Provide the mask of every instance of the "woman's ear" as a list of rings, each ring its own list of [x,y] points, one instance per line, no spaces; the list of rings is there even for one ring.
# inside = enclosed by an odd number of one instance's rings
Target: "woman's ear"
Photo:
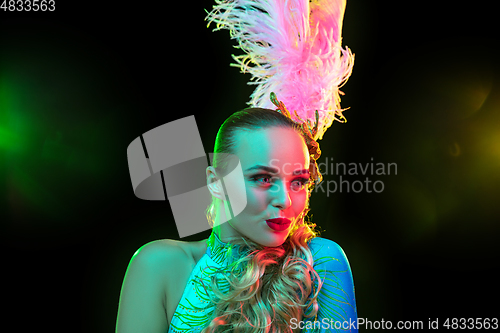
[[[221,181],[217,175],[216,170],[211,166],[210,166],[206,168],[207,186],[212,196],[222,200],[226,200],[226,196],[224,191],[223,186]]]

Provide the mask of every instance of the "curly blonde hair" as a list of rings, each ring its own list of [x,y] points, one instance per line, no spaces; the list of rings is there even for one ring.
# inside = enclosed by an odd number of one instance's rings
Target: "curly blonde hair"
[[[249,108],[235,113],[226,120],[219,130],[214,149],[215,155],[213,163],[214,168],[219,171],[225,168],[224,160],[217,160],[217,153],[234,153],[236,131],[276,127],[286,127],[294,129],[303,136],[309,150],[317,148],[318,153],[311,154],[310,172],[312,180],[308,189],[307,205],[283,244],[277,247],[264,247],[246,238],[241,238],[230,242],[239,251],[240,259],[228,269],[222,269],[211,278],[210,288],[213,292],[213,301],[216,305],[210,323],[202,332],[240,332],[265,333],[292,332],[290,325],[291,318],[315,317],[318,311],[317,297],[321,288],[321,281],[313,266],[313,257],[307,242],[318,235],[313,223],[304,221],[309,209],[309,198],[315,181],[321,178],[316,161],[320,150],[317,144],[311,145],[300,125],[283,115],[273,110],[256,108]],[[207,210],[207,218],[212,224],[215,218],[215,204],[218,199],[214,198]],[[222,280],[229,287],[229,291],[219,289]]]

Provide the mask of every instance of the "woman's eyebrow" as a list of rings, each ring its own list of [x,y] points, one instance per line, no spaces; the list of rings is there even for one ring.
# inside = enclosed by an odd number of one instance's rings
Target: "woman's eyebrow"
[[[261,165],[255,165],[245,170],[245,172],[247,172],[257,170],[263,170],[273,174],[275,174],[279,173],[279,169],[277,168]],[[293,171],[292,175],[302,175],[306,174],[309,175],[309,173],[310,173],[308,169],[303,169],[301,170],[297,170]]]
[[[295,175],[310,174],[309,170],[307,169],[303,169],[301,170],[297,170],[292,173]]]
[[[279,169],[272,167],[270,167],[262,165],[255,165],[245,170],[245,172],[256,170],[262,170],[266,171],[270,173],[277,174],[279,171]]]

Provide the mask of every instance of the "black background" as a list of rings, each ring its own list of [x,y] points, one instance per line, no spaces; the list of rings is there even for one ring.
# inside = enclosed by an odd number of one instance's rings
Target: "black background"
[[[204,9],[211,9],[211,1],[119,4],[85,3],[56,1],[56,12],[18,13],[0,12],[0,200],[5,305],[4,323],[14,323],[17,332],[46,328],[53,332],[111,332],[114,328],[121,285],[129,259],[139,247],[152,240],[164,238],[179,239],[168,202],[141,201],[134,196],[128,172],[126,148],[141,133],[163,124],[194,113],[206,151],[212,151],[217,129],[229,114],[245,107],[253,88],[245,84],[250,77],[229,66],[234,49],[226,31],[213,33],[206,26]],[[396,1],[348,1],[344,20],[343,43],[352,49],[356,57],[353,75],[343,89],[342,107],[348,107],[346,124],[334,124],[320,143],[323,154],[319,162],[370,163],[397,163],[397,175],[368,175],[372,181],[383,181],[383,193],[316,193],[311,200],[313,219],[324,231],[322,235],[339,243],[347,254],[355,280],[358,316],[373,321],[422,320],[426,326],[429,319],[492,317],[499,314],[497,287],[500,177],[500,51],[494,2],[478,1],[468,4],[450,1],[411,3]],[[324,181],[339,181],[338,175],[326,173]],[[342,175],[350,181],[364,180],[366,176]],[[207,233],[183,239],[196,240],[207,237]]]

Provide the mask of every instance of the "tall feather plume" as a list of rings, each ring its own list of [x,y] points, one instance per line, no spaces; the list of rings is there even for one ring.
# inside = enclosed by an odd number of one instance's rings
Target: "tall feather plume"
[[[208,15],[207,20],[216,24],[215,30],[228,29],[232,37],[245,54],[232,57],[237,62],[233,66],[239,67],[243,73],[249,72],[252,76],[249,84],[257,85],[248,104],[255,107],[274,108],[269,96],[271,92],[275,92],[279,100],[283,101],[295,121],[300,122],[295,113],[303,120],[315,121],[315,111],[319,110],[319,127],[314,139],[321,139],[334,120],[345,122],[340,105],[340,88],[350,76],[352,71],[354,56],[350,50],[341,46],[341,32],[346,0],[216,0],[216,4]]]

